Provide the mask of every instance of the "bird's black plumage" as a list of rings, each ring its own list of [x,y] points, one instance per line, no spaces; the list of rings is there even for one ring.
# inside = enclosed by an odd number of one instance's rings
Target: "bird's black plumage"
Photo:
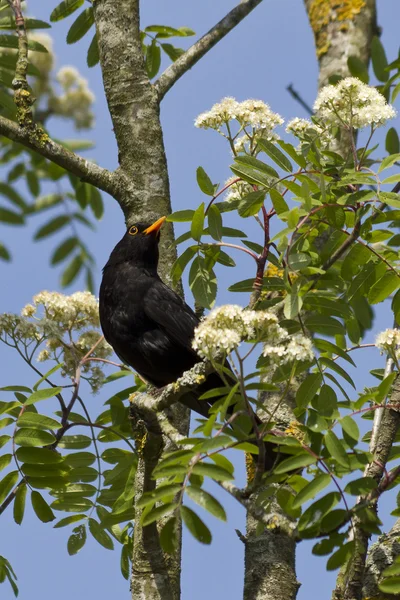
[[[159,230],[165,218],[161,218],[151,225],[144,223],[138,223],[130,228],[113,250],[108,261],[103,270],[103,275],[100,291],[100,322],[105,337],[121,360],[132,367],[147,382],[159,388],[176,381],[182,374],[201,360],[192,347],[192,340],[199,321],[192,309],[171,289],[162,282],[157,272],[159,253]],[[206,401],[197,399],[205,391],[225,385],[217,373],[211,373],[205,382],[199,386],[196,393],[186,395],[181,399],[186,405],[204,416],[208,416],[209,407],[217,398]],[[276,454],[272,454],[271,444],[266,444],[265,467],[270,468],[276,458]],[[245,429],[251,430],[250,418]]]
[[[148,382],[158,388],[177,380],[184,373],[201,360],[192,348],[194,331],[199,321],[192,309],[171,289],[163,283],[157,273],[159,230],[164,219],[159,219],[156,224],[138,223],[127,231],[122,239],[113,250],[108,261],[103,270],[103,277],[100,289],[100,316],[101,326],[105,337],[121,360],[132,367]],[[185,398],[186,404],[201,414],[208,415],[208,405],[191,396]],[[217,374],[212,374],[201,391],[223,385]]]

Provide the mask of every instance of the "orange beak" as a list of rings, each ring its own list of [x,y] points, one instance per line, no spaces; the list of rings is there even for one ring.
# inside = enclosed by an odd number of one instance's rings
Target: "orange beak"
[[[166,216],[164,216],[160,218],[155,222],[143,231],[143,233],[148,234],[156,232],[157,233],[160,229],[162,225],[166,219]]]

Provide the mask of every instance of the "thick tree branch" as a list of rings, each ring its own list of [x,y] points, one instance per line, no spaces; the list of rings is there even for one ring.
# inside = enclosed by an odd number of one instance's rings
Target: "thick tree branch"
[[[335,592],[333,596],[334,600],[361,600],[364,582],[366,561],[370,534],[363,528],[360,520],[356,517],[353,522],[353,538],[355,542],[355,549],[349,561],[339,576]],[[384,483],[382,479],[385,474],[386,464],[400,424],[400,377],[398,376],[393,385],[390,402],[391,406],[398,406],[399,410],[389,409],[385,410],[382,419],[372,461],[365,471],[365,476],[374,478],[378,485]],[[376,494],[371,503],[372,508],[377,509],[377,501],[380,494]],[[359,503],[363,502],[365,498],[361,497]]]
[[[70,172],[78,177],[83,181],[87,182],[112,195],[118,198],[119,180],[118,175],[107,170],[91,162],[69,150],[63,146],[51,140],[43,131],[40,136],[37,131],[21,127],[16,123],[6,118],[0,116],[0,134],[25,147],[32,150]]]
[[[233,9],[207,33],[191,47],[169,67],[164,72],[154,84],[160,100],[183,75],[191,68],[211,49],[237,25],[258,5],[263,1],[261,0],[241,0],[240,4]]]

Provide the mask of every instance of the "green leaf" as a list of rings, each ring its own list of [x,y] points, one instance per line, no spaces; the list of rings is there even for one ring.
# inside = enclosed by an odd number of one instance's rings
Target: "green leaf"
[[[306,452],[301,452],[301,453],[283,460],[275,467],[274,472],[276,474],[280,474],[288,472],[302,468],[310,465],[316,463],[317,458]]]
[[[307,164],[307,160],[303,157],[301,153],[297,152],[293,145],[282,140],[278,140],[277,142],[280,147],[300,166],[305,169]]]
[[[69,537],[67,545],[68,554],[73,555],[77,554],[84,545],[86,541],[86,529],[85,525],[79,525],[78,527],[74,528],[71,536]]]
[[[36,391],[29,396],[25,402],[25,406],[31,405],[39,401],[45,400],[53,397],[62,392],[63,387],[54,387],[50,388],[47,388]]]
[[[329,571],[337,569],[346,563],[351,557],[354,553],[355,545],[355,541],[350,541],[342,546],[335,552],[331,555],[327,562],[327,571]]]
[[[298,253],[292,253],[289,255],[288,262],[290,268],[294,271],[298,271],[307,267],[311,262],[310,256],[302,252]]]
[[[360,432],[357,424],[353,418],[349,416],[344,416],[340,421],[341,427],[342,425],[343,434],[348,436],[356,442],[359,440]]]
[[[215,188],[211,180],[203,168],[200,165],[197,169],[196,174],[197,182],[202,192],[213,197],[215,192]]]
[[[16,454],[17,458],[20,462],[32,464],[58,464],[62,462],[63,458],[58,452],[44,448],[28,447],[21,447],[17,449]]]
[[[23,482],[18,488],[15,496],[13,508],[13,514],[14,520],[19,526],[22,523],[24,515],[27,489],[27,485]]]
[[[34,239],[37,240],[42,239],[49,236],[58,231],[70,223],[70,217],[67,215],[61,215],[52,219],[44,225],[40,227],[34,235]]]
[[[15,438],[15,443],[20,446],[27,447],[36,447],[49,445],[53,443],[56,439],[52,433],[44,431],[38,429],[22,428],[16,431]]]
[[[246,195],[240,200],[238,208],[238,212],[241,217],[245,218],[256,215],[259,211],[263,205],[265,197],[265,192],[261,191],[255,191]]]
[[[186,51],[181,48],[176,47],[173,45],[169,43],[162,43],[161,46],[162,49],[173,62],[174,62]]]
[[[12,471],[5,476],[0,482],[0,504],[3,502],[14,487],[18,480],[19,475],[18,471]]]
[[[287,172],[292,172],[292,166],[290,162],[284,154],[279,150],[275,144],[264,138],[258,139],[258,145],[266,154],[270,156],[275,163],[281,168]]]
[[[351,75],[358,78],[363,82],[367,84],[369,83],[369,79],[368,68],[361,59],[356,56],[350,56],[347,61],[347,64]]]
[[[33,507],[35,513],[40,520],[45,523],[53,520],[56,518],[54,514],[40,493],[36,491],[32,491],[31,496],[32,507]]]
[[[55,265],[61,262],[77,247],[79,243],[77,237],[69,237],[57,247],[53,253],[51,259],[51,265]]]
[[[360,266],[367,263],[371,256],[371,252],[369,251],[367,247],[361,244],[354,244],[351,248],[347,254],[342,264],[341,270],[341,274],[344,279],[350,281],[358,271]]]
[[[343,325],[337,320],[331,317],[323,315],[311,315],[306,317],[305,324],[306,328],[311,330],[313,332],[320,333],[327,336],[344,335],[345,333],[345,329]]]
[[[9,465],[12,459],[12,455],[10,454],[7,454],[0,456],[0,471],[1,471]]]
[[[167,221],[172,222],[191,222],[195,213],[195,211],[191,209],[186,209],[188,210],[177,211],[173,213],[167,217]]]
[[[26,29],[43,29],[50,28],[51,25],[41,20],[25,17],[24,20],[24,25]],[[10,29],[14,30],[16,29],[16,25],[14,17],[4,17],[0,19],[0,30],[6,30]]]
[[[85,34],[87,33],[94,23],[94,16],[92,7],[88,7],[79,15],[70,28],[68,32],[66,40],[67,44],[71,44],[75,43],[84,37]]]
[[[385,145],[386,151],[391,154],[398,153],[400,152],[400,144],[399,137],[398,133],[396,129],[392,127],[388,131],[386,136]]]
[[[84,4],[84,0],[64,0],[53,10],[50,16],[50,21],[53,22],[59,21],[69,16]]]
[[[337,437],[335,433],[331,430],[325,434],[324,438],[326,447],[330,455],[342,466],[349,469],[349,459],[344,448],[341,441]]]
[[[144,511],[141,521],[143,526],[148,525],[158,520],[176,510],[179,505],[176,503],[168,503],[152,509],[148,512]]]
[[[77,514],[79,515],[72,515],[68,517],[66,517],[57,522],[53,527],[54,528],[61,528],[63,527],[74,523],[87,517],[86,516],[85,514]]]
[[[222,219],[221,214],[218,208],[213,204],[208,210],[208,226],[211,237],[219,242],[222,238],[222,230],[223,232]]]
[[[385,169],[392,167],[395,162],[400,161],[400,152],[399,151],[392,153],[383,159],[379,167],[378,172],[379,173]]]
[[[99,220],[101,219],[104,213],[104,206],[102,197],[100,192],[95,186],[90,186],[90,198],[89,200],[92,211],[96,219]]]
[[[64,271],[62,275],[61,282],[62,287],[66,287],[72,283],[76,278],[79,274],[83,266],[83,262],[80,254],[75,256]]]
[[[217,499],[213,496],[201,488],[193,485],[186,487],[186,492],[189,497],[200,506],[221,520],[226,521],[227,519],[225,511],[223,507]]]
[[[158,72],[160,68],[161,62],[161,49],[154,39],[151,44],[147,46],[146,59],[146,68],[149,79],[152,79]]]
[[[1,243],[0,244],[0,259],[7,261],[9,261],[11,260],[11,256],[9,252],[5,246]]]
[[[368,494],[371,491],[377,487],[377,482],[371,477],[362,477],[348,483],[345,487],[343,492],[356,496]]]
[[[392,594],[393,596],[400,593],[400,576],[396,577],[392,577],[385,579],[382,580],[378,585],[379,589],[384,593]]]
[[[4,208],[0,207],[0,221],[3,222],[7,223],[11,225],[23,225],[24,223],[24,219],[23,215],[14,212]]]
[[[301,384],[297,391],[296,396],[296,403],[299,408],[306,408],[310,403],[314,397],[317,393],[322,382],[322,377],[320,373],[314,373],[307,376]]]
[[[378,80],[382,82],[386,82],[389,78],[389,74],[387,70],[385,70],[388,64],[386,54],[383,46],[378,36],[374,36],[372,40],[371,47],[371,55],[373,70]]]
[[[195,241],[200,242],[203,233],[204,225],[205,213],[204,215],[205,208],[204,203],[201,203],[199,207],[196,210],[193,216],[192,220],[191,229],[191,233],[192,237]]]
[[[0,34],[0,47],[18,49],[18,38],[16,35]],[[46,53],[48,52],[47,48],[37,41],[29,40],[28,43],[28,49],[34,51]]]
[[[217,465],[209,463],[202,462],[194,465],[193,469],[193,473],[203,476],[209,477],[217,481],[229,481],[233,479],[233,474],[225,469]]]
[[[257,171],[263,173],[269,177],[278,179],[279,175],[277,171],[269,165],[265,163],[257,158],[253,156],[245,155],[240,155],[235,157],[235,164],[241,166],[250,167],[253,171]],[[259,181],[264,185],[270,185],[272,181],[264,177]],[[255,174],[256,178],[260,175]],[[246,172],[250,173],[251,169]]]
[[[337,408],[337,397],[335,392],[333,388],[326,384],[323,384],[321,388],[317,402],[315,407],[320,415],[328,417],[331,417]]]
[[[395,272],[391,271],[387,271],[382,278],[378,279],[373,285],[370,289],[368,295],[368,301],[372,304],[376,304],[384,300],[395,291],[399,290],[400,284],[400,278]]]
[[[18,418],[17,423],[18,427],[23,427],[43,429],[48,429],[50,430],[57,429],[61,426],[59,422],[54,419],[47,416],[36,413],[26,411]]]
[[[4,196],[14,204],[23,210],[27,209],[27,205],[25,201],[22,197],[13,187],[6,183],[0,181],[0,194]]]
[[[284,198],[276,189],[272,188],[269,191],[269,192],[273,206],[275,210],[278,215],[282,215],[281,214],[289,211],[289,208]]]
[[[187,248],[176,260],[173,265],[171,271],[172,280],[175,285],[179,280],[180,280],[185,268],[190,261],[197,252],[197,248],[192,246]]]
[[[171,554],[175,553],[178,547],[179,542],[178,537],[178,519],[175,517],[171,517],[165,524],[162,529],[160,533],[160,542],[163,549],[165,553]]]
[[[201,519],[200,519],[196,513],[189,508],[185,506],[181,506],[181,516],[183,521],[190,532],[198,541],[204,544],[210,544],[212,540],[211,532]]]
[[[97,37],[97,33],[96,33],[93,38],[89,46],[87,56],[87,64],[89,68],[91,68],[98,64],[100,59],[99,58],[99,53]]]
[[[299,507],[306,502],[311,499],[312,499],[331,482],[331,477],[327,474],[319,474],[303,488],[296,496],[293,502],[292,506],[294,509]]]
[[[89,518],[88,524],[89,526],[89,530],[98,543],[107,549],[112,550],[114,549],[114,545],[112,539],[96,520]]]
[[[217,289],[216,278],[214,272],[207,269],[205,265],[205,260],[201,257],[197,256],[194,260],[191,266],[189,277],[189,284],[196,301],[205,308],[210,308],[215,300]]]

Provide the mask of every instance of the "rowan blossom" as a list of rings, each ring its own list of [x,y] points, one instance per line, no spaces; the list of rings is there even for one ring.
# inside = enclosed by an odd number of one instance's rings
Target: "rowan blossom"
[[[394,329],[387,329],[376,336],[375,346],[382,351],[380,353],[387,352],[396,354],[400,354],[399,350],[400,342],[400,330],[396,328]]]
[[[394,118],[397,115],[395,109],[387,103],[383,95],[373,87],[369,86],[353,76],[340,80],[337,85],[328,85],[322,88],[319,93],[314,105],[314,109],[317,113],[317,117],[325,123],[338,126],[345,126],[360,129],[370,125],[377,127],[384,125],[388,119]]]

